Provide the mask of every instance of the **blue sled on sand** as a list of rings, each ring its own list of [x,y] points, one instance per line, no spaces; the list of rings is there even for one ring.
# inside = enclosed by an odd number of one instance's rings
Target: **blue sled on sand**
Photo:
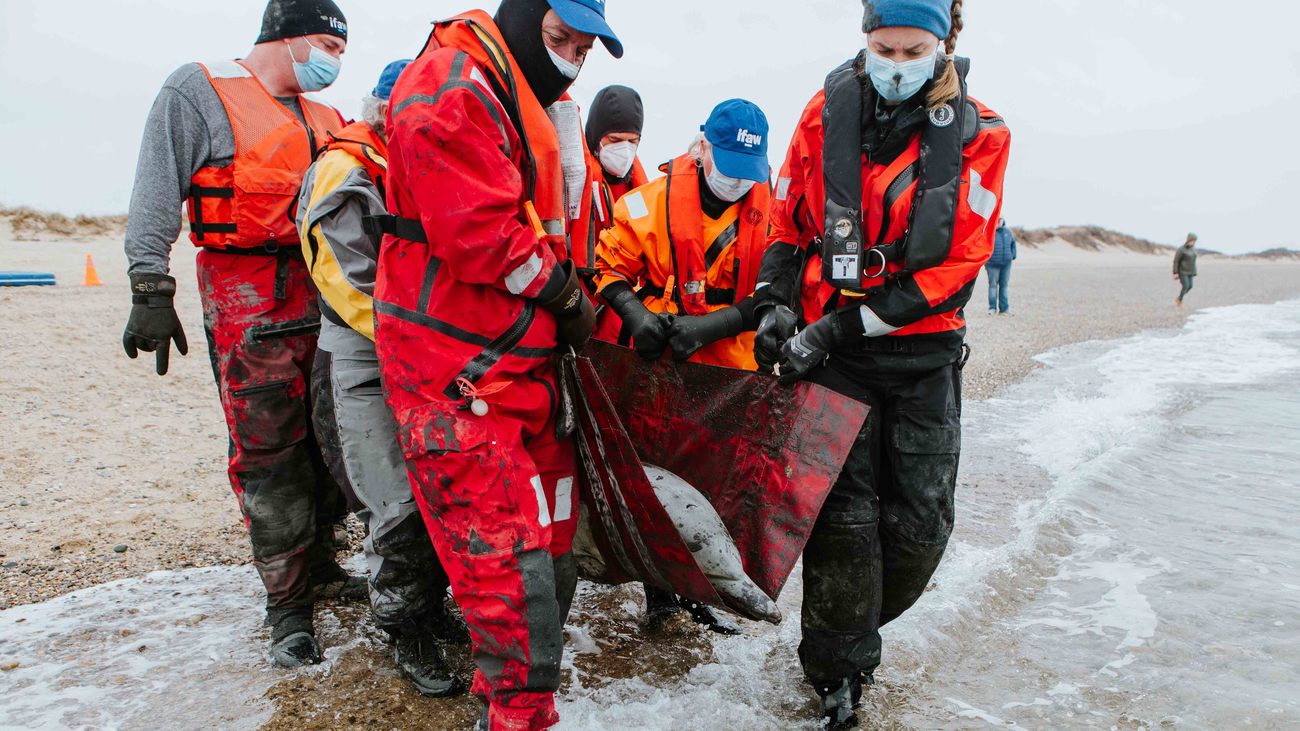
[[[56,285],[55,275],[51,273],[8,271],[0,271],[0,287],[45,286],[52,286]]]

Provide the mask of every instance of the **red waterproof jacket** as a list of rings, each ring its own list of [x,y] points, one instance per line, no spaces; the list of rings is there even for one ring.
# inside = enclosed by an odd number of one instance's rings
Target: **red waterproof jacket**
[[[1002,202],[1003,182],[1010,150],[1010,131],[996,113],[972,99],[979,113],[979,133],[964,147],[960,188],[951,251],[943,264],[911,273],[901,273],[901,262],[890,263],[886,276],[864,281],[865,297],[851,297],[824,283],[820,254],[808,254],[809,246],[824,236],[825,189],[823,165],[825,91],[819,92],[805,109],[778,180],[771,209],[771,248],[783,247],[788,253],[769,250],[759,287],[771,286],[782,300],[798,291],[805,321],[814,322],[826,312],[862,302],[881,323],[869,336],[907,336],[959,331],[966,326],[962,311],[980,269],[991,254]],[[919,131],[907,149],[887,167],[862,159],[864,232],[868,241],[903,239],[909,227],[916,188],[915,167],[920,157],[921,136]],[[888,229],[882,237],[880,228],[887,223]]]
[[[520,379],[547,365],[557,343],[555,317],[534,303],[556,266],[567,256],[562,173],[555,131],[486,12],[474,11],[438,25],[422,55],[408,67],[394,89],[389,126],[388,209],[400,219],[416,222],[419,230],[386,235],[381,248],[376,281],[377,341],[391,404],[397,412],[433,400],[459,399],[458,378],[473,383]]]

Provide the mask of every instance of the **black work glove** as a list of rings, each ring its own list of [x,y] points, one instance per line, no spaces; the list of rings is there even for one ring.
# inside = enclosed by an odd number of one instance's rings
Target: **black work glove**
[[[791,308],[781,304],[764,306],[760,311],[754,351],[756,361],[761,368],[769,372],[781,359],[783,346],[795,333],[798,317]]]
[[[156,352],[156,373],[161,376],[168,372],[171,341],[175,341],[177,351],[183,356],[188,354],[188,343],[178,316],[174,308],[174,298],[176,291],[176,280],[170,276],[155,274],[140,274],[131,276],[132,307],[123,337],[123,347],[129,358],[137,359],[139,351]]]
[[[538,305],[555,315],[557,319],[559,341],[580,352],[590,339],[596,327],[596,314],[594,306],[583,290],[574,265],[571,261],[558,266],[538,299]]]
[[[832,350],[865,336],[865,329],[861,315],[861,306],[852,306],[829,314],[805,328],[783,345],[779,382],[784,385],[790,385],[805,378],[813,369],[824,362]]]
[[[623,321],[631,334],[633,347],[642,358],[649,360],[659,360],[669,343],[669,330],[674,318],[667,313],[652,314],[627,283],[615,282],[604,289],[601,294]]]
[[[745,331],[745,317],[737,307],[727,307],[702,316],[680,316],[674,319],[669,332],[669,341],[675,361],[686,361],[702,348],[723,339],[737,336]]]

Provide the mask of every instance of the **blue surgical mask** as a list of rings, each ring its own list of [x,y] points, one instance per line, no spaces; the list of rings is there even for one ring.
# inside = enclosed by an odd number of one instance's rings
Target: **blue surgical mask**
[[[936,61],[935,55],[912,61],[897,63],[868,51],[867,71],[877,91],[886,101],[897,103],[911,98],[934,76]]]
[[[289,51],[291,56],[295,77],[300,88],[304,92],[312,92],[319,91],[333,84],[338,78],[342,65],[340,60],[307,42],[311,49],[307,62],[299,63],[294,59],[291,46]]]

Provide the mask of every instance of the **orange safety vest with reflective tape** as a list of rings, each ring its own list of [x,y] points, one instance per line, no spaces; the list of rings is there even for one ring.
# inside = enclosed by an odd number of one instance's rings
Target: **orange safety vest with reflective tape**
[[[333,107],[299,96],[306,128],[293,112],[276,100],[247,68],[234,60],[201,65],[226,110],[233,133],[236,151],[232,163],[225,167],[203,167],[192,177],[188,201],[191,240],[196,246],[215,249],[264,247],[270,250],[299,243],[293,212],[305,172],[312,163],[318,146],[343,127],[343,118]]]

